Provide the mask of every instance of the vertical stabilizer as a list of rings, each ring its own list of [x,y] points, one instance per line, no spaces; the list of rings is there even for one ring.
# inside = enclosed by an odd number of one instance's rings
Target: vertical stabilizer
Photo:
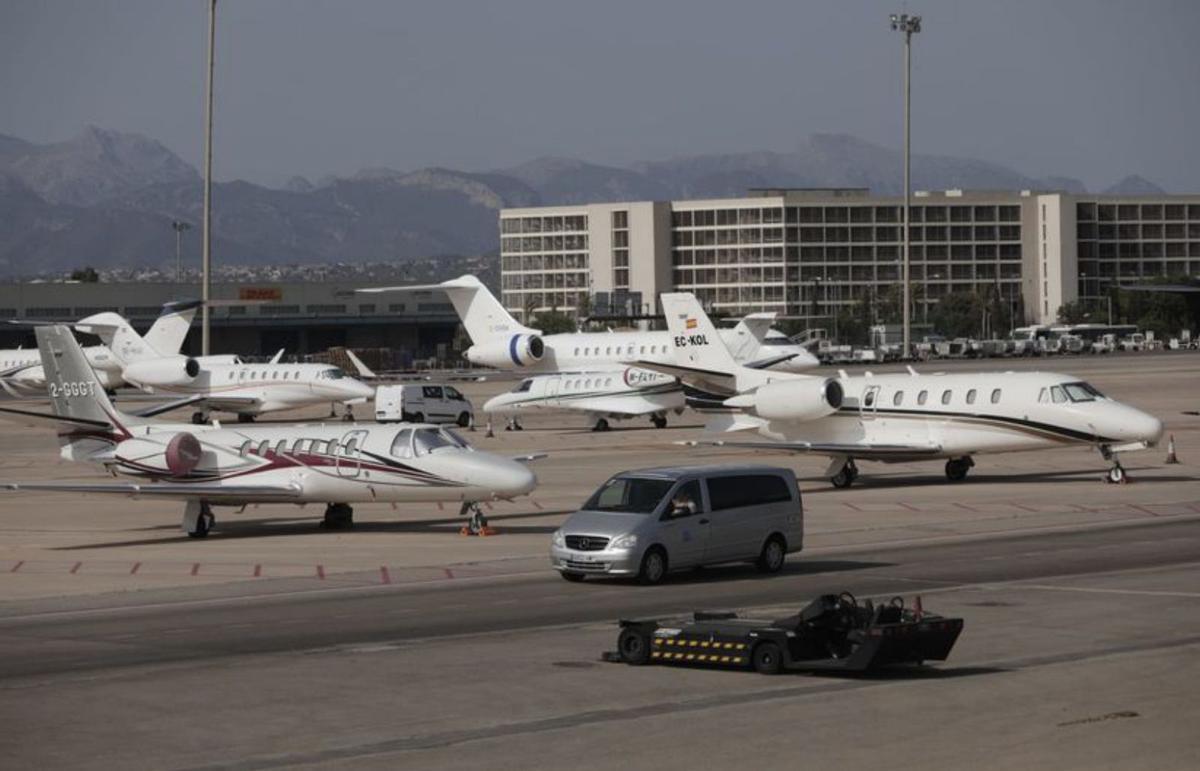
[[[768,372],[746,368],[736,362],[713,323],[692,293],[665,293],[660,296],[667,324],[672,336],[675,364],[700,373],[705,373],[714,385],[720,382],[719,378],[733,379],[737,393],[749,390],[774,378]]]
[[[61,325],[37,327],[35,333],[42,359],[47,388],[53,410],[56,416],[110,424],[115,429],[121,430],[119,419],[123,418],[113,406],[69,328]]]
[[[356,290],[360,293],[397,293],[426,292],[436,290],[444,291],[448,297],[468,334],[473,344],[481,344],[498,337],[507,338],[514,334],[541,334],[540,330],[532,329],[523,325],[514,318],[478,278],[469,274],[437,284],[364,289]]]

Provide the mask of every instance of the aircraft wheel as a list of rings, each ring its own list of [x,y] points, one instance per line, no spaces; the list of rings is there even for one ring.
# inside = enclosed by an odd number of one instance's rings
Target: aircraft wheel
[[[425,423],[425,418],[424,413],[420,412],[416,412],[413,417],[413,422],[418,423]]]
[[[968,458],[961,458],[959,459],[952,459],[948,460],[945,467],[945,471],[947,478],[951,481],[960,481],[965,479],[972,464]]]
[[[605,418],[599,418],[596,422],[593,428],[593,431],[598,432],[604,432],[610,430],[610,426],[608,420]]]
[[[618,640],[618,649],[621,659],[626,663],[634,665],[643,665],[649,662],[651,645],[650,638],[645,632],[627,627],[621,630]]]
[[[664,429],[667,425],[667,420],[665,416],[660,415],[651,416],[652,422],[655,428],[660,429]]]
[[[852,467],[850,463],[847,463],[835,474],[830,479],[833,486],[839,489],[848,489],[853,483],[857,475],[856,471]]]
[[[353,508],[347,504],[340,503],[328,505],[321,523],[321,527],[329,529],[350,529],[353,525]]]
[[[1106,482],[1113,484],[1122,484],[1127,482],[1127,474],[1121,465],[1116,464],[1110,468],[1105,477]]]
[[[192,538],[205,538],[215,525],[215,518],[211,511],[204,510],[197,519],[194,529],[188,531],[188,536]]]
[[[769,574],[775,574],[782,570],[786,557],[786,547],[781,536],[776,534],[771,536],[765,543],[756,564],[758,571]]]
[[[192,424],[198,425],[202,425],[207,422],[205,414],[202,412],[194,412],[191,417]]]
[[[655,585],[661,583],[666,576],[668,563],[666,554],[661,548],[656,546],[649,549],[643,557],[638,575],[638,582],[644,585]]]
[[[778,674],[782,669],[782,651],[776,643],[768,641],[762,641],[754,649],[752,655],[752,663],[755,670],[761,674],[770,675]]]

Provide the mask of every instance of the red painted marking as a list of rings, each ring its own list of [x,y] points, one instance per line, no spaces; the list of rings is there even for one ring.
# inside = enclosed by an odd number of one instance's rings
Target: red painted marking
[[[442,503],[441,502],[437,502],[437,505],[439,509],[439,511],[444,511],[444,507]]]
[[[318,579],[323,580],[325,579],[325,573],[323,565],[318,564],[316,567],[316,575]]]
[[[25,560],[20,560],[10,569],[10,573],[14,573],[18,572],[21,567],[25,564]]]
[[[965,510],[973,512],[977,512],[977,509],[966,504],[960,503],[956,503],[955,505]]]
[[[1129,504],[1128,507],[1146,514],[1149,516],[1155,517],[1160,516],[1151,510],[1144,506],[1133,504]]]
[[[256,564],[253,573],[253,577],[261,577],[262,573],[262,564]]]
[[[898,502],[898,506],[899,505],[910,511],[917,512],[921,511],[920,509],[903,502]]]
[[[130,575],[136,575],[139,570],[142,563],[140,562],[135,562],[132,567],[130,571]]]
[[[1015,507],[1031,513],[1036,513],[1036,510],[1027,506],[1021,504],[1013,503],[1009,504]]]
[[[862,512],[862,509],[854,504],[849,502],[841,502],[846,506],[856,511]]]
[[[1196,504],[1194,503],[1192,504],[1188,504],[1188,509],[1189,507],[1192,511],[1199,512],[1200,512],[1200,504]]]
[[[539,510],[543,510],[544,508],[541,504],[536,501],[532,500],[530,502],[533,506]]]
[[[449,568],[444,568],[445,577],[451,579],[455,578],[453,571]]]
[[[381,566],[380,569],[381,584],[390,584],[391,580],[389,572],[387,566]]]
[[[200,568],[200,563],[193,563],[193,565],[190,574],[193,576],[197,576]]]
[[[83,562],[76,562],[69,572],[71,574],[76,574],[81,567]]]

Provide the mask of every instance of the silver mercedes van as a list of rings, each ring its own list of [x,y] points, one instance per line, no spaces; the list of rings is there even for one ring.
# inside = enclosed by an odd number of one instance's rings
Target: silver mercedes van
[[[713,564],[746,561],[754,562],[762,572],[775,573],[782,568],[786,554],[803,549],[803,506],[794,473],[788,468],[751,465],[729,466],[671,467],[622,472],[605,482],[552,536],[551,563],[567,581],[581,581],[588,575],[635,576],[644,584],[659,584],[669,571]]]

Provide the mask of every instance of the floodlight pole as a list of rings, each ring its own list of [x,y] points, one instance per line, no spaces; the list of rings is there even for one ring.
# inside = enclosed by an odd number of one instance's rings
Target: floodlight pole
[[[201,309],[202,319],[201,351],[202,355],[210,355],[210,310],[209,306],[211,285],[211,197],[212,149],[214,54],[216,0],[210,0],[208,19],[207,73],[206,88],[206,127],[205,136],[202,251],[202,305]]]
[[[903,160],[904,190],[902,248],[902,272],[903,356],[906,360],[911,354],[910,308],[911,304],[910,271],[910,199],[911,195],[910,174],[910,116],[911,94],[911,36],[920,31],[921,17],[904,14],[892,14],[890,18],[891,28],[904,33],[904,138]]]
[[[176,220],[172,222],[172,227],[175,231],[176,235],[176,283],[182,283],[181,254],[181,240],[183,232],[190,229],[191,225],[185,221]]]

